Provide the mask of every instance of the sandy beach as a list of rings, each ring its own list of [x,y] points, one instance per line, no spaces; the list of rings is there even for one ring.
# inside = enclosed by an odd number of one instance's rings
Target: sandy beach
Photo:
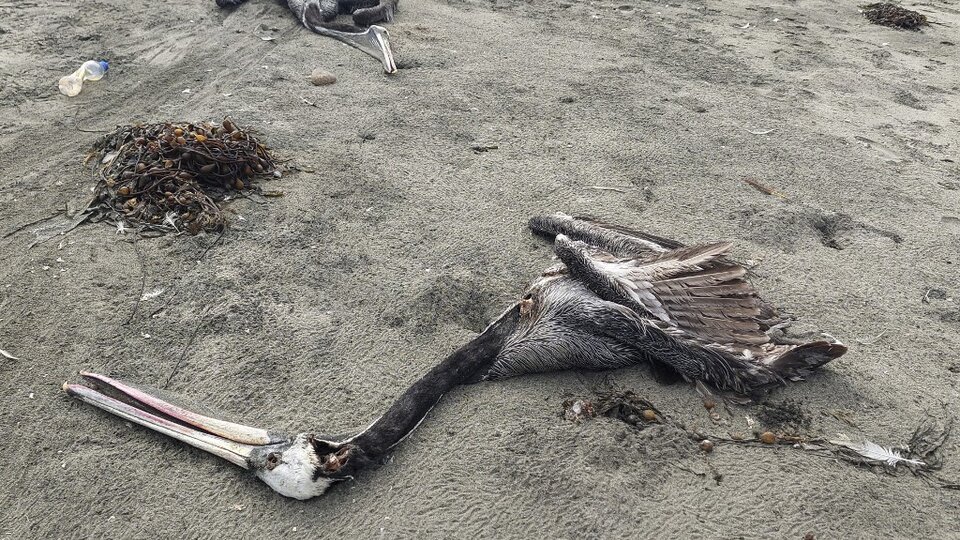
[[[259,0],[226,11],[205,0],[157,2],[0,0],[0,347],[20,360],[0,359],[0,478],[0,538],[481,538],[923,538],[959,538],[960,492],[906,472],[891,474],[793,448],[721,444],[705,455],[682,429],[724,436],[758,429],[904,445],[924,418],[947,422],[960,408],[960,5],[942,0],[903,3],[938,23],[914,33],[869,24],[852,1],[611,2],[403,0],[389,31],[401,70],[386,76],[377,61],[341,43],[309,32],[278,2]],[[729,239],[765,298],[797,318],[797,331],[825,331],[846,343],[851,351],[805,382],[774,390],[759,404],[724,408],[722,422],[711,420],[692,384],[658,384],[647,368],[541,374],[463,387],[447,395],[387,463],[306,502],[282,498],[244,470],[68,398],[60,386],[84,369],[146,384],[244,423],[291,432],[350,433],[366,426],[421,374],[484,328],[554,259],[551,246],[525,229],[529,216],[557,212],[592,215],[689,243]],[[87,224],[31,247],[35,240],[84,209],[96,180],[81,163],[100,132],[134,122],[222,120],[226,115],[256,130],[288,167],[282,178],[262,185],[285,196],[232,200],[226,233],[137,239],[106,224]],[[673,420],[641,430],[609,417],[574,424],[563,418],[562,402],[612,388],[634,391]],[[58,93],[57,80],[91,58],[110,61],[109,74],[72,99]],[[960,433],[944,445],[941,478],[960,481]],[[307,78],[318,67],[336,74],[336,85],[316,87]]]

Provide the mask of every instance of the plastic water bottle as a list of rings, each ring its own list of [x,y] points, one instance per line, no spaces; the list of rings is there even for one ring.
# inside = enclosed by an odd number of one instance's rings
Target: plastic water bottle
[[[80,93],[84,81],[89,80],[93,81],[100,80],[105,74],[109,68],[107,61],[97,61],[91,60],[84,63],[78,70],[71,74],[61,78],[58,85],[60,92],[67,96],[75,96]]]

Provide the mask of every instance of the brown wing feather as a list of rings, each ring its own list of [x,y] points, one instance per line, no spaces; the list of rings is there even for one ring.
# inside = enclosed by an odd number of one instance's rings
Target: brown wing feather
[[[695,336],[709,339],[718,343],[752,345],[767,343],[770,339],[762,330],[756,319],[762,312],[763,303],[752,286],[738,276],[726,281],[722,278],[740,274],[728,268],[708,274],[713,285],[703,286],[704,273],[674,276],[669,283],[652,282],[653,292],[668,313],[676,317],[677,327]]]
[[[621,225],[610,223],[590,216],[577,216],[573,219],[587,223],[599,229],[604,229],[656,243],[669,250],[675,250],[686,246],[679,241],[659,236]],[[750,291],[741,294],[755,296],[758,300],[761,311],[762,326],[764,330],[768,329],[777,324],[785,323],[789,320],[782,317],[774,307],[760,298],[752,287],[743,282]],[[742,275],[747,275],[747,270],[728,258],[722,256],[716,258],[710,263],[703,266],[704,278],[712,280],[722,276],[714,275],[712,271],[721,268],[731,269],[735,272],[742,272]],[[691,295],[702,295],[692,291],[692,287],[696,286],[696,282],[690,281],[683,284],[689,290]],[[733,283],[728,284],[737,287],[743,286]],[[709,294],[721,294],[716,291]],[[738,293],[722,293],[729,295]]]
[[[716,263],[732,245],[728,241],[675,249],[645,260],[633,259],[604,265],[636,302],[663,321],[694,338],[711,342],[745,348],[768,343],[769,339],[756,319],[763,311],[763,303],[752,286],[743,279],[747,269],[727,261]]]
[[[562,216],[557,215],[531,219],[531,228],[559,234],[569,234],[579,245],[575,250],[582,253],[583,264],[594,267],[585,272],[605,276],[598,281],[599,288],[622,298],[625,305],[631,305],[693,337],[721,344],[749,346],[770,341],[765,331],[785,321],[772,306],[761,299],[754,288],[745,280],[748,270],[725,256],[731,244],[725,243],[685,246],[680,242],[590,218]],[[625,237],[631,237],[660,246],[668,251],[632,250],[632,245]],[[574,261],[564,260],[568,267]]]

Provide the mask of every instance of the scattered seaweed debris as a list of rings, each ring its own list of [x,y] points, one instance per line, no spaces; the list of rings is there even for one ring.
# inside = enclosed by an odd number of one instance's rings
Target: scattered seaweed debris
[[[637,427],[642,427],[647,424],[660,423],[666,418],[652,403],[630,391],[618,391],[612,390],[599,394],[594,406],[597,414],[620,420]]]
[[[942,489],[960,490],[960,481],[940,477],[935,473],[943,468],[942,450],[952,432],[955,421],[952,417],[942,424],[931,417],[921,421],[907,444],[902,446],[884,446],[862,438],[860,443],[840,433],[837,439],[829,440],[821,436],[804,434],[794,429],[810,427],[811,420],[799,404],[788,400],[778,404],[759,404],[765,409],[757,414],[766,422],[782,425],[777,431],[753,431],[752,436],[737,432],[729,432],[725,435],[687,428],[684,424],[661,413],[652,403],[630,391],[609,388],[605,390],[593,390],[597,397],[590,399],[584,398],[568,399],[563,402],[563,417],[568,421],[579,423],[601,416],[617,419],[640,429],[656,424],[679,430],[698,447],[702,455],[712,454],[724,445],[776,448],[790,448],[828,459],[840,459],[853,464],[877,469],[892,475],[897,475],[907,471]],[[704,399],[717,397],[704,387]],[[717,473],[714,479],[718,482],[722,476]],[[754,423],[750,417],[746,417],[751,427]],[[715,403],[708,408],[715,409]]]
[[[872,3],[861,7],[863,15],[872,23],[880,25],[902,29],[917,30],[921,27],[929,24],[926,16],[918,12],[904,8],[892,3]]]
[[[610,390],[598,394],[596,399],[568,399],[563,402],[563,416],[566,420],[577,423],[599,416],[604,416],[616,419],[637,427],[641,428],[648,424],[662,423],[666,417],[650,402],[638,396],[631,391],[618,391]]]
[[[94,191],[94,198],[87,210],[93,218],[131,225],[139,232],[198,234],[203,231],[222,231],[227,222],[219,204],[234,194],[257,188],[251,184],[258,177],[270,175],[280,176],[277,166],[268,149],[249,130],[241,129],[228,118],[219,123],[158,123],[121,126],[95,143],[87,161],[95,160],[93,167],[99,179]]]
[[[953,431],[954,423],[954,418],[952,417],[942,424],[931,418],[926,419],[918,425],[907,445],[907,451],[914,457],[923,461],[929,470],[940,470],[943,466],[942,448]]]

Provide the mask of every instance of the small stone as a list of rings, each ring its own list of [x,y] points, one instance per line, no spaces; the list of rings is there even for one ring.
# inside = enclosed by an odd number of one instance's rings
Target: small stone
[[[317,68],[311,73],[310,80],[313,85],[320,86],[334,84],[337,80],[335,75],[327,71]]]
[[[760,441],[765,444],[774,444],[777,439],[775,434],[771,432],[767,431],[762,433],[759,437]]]
[[[643,419],[647,422],[653,422],[657,420],[656,412],[651,409],[645,409],[642,413]]]
[[[703,439],[699,444],[699,449],[705,453],[709,453],[713,451],[714,447],[714,443],[707,439]]]

